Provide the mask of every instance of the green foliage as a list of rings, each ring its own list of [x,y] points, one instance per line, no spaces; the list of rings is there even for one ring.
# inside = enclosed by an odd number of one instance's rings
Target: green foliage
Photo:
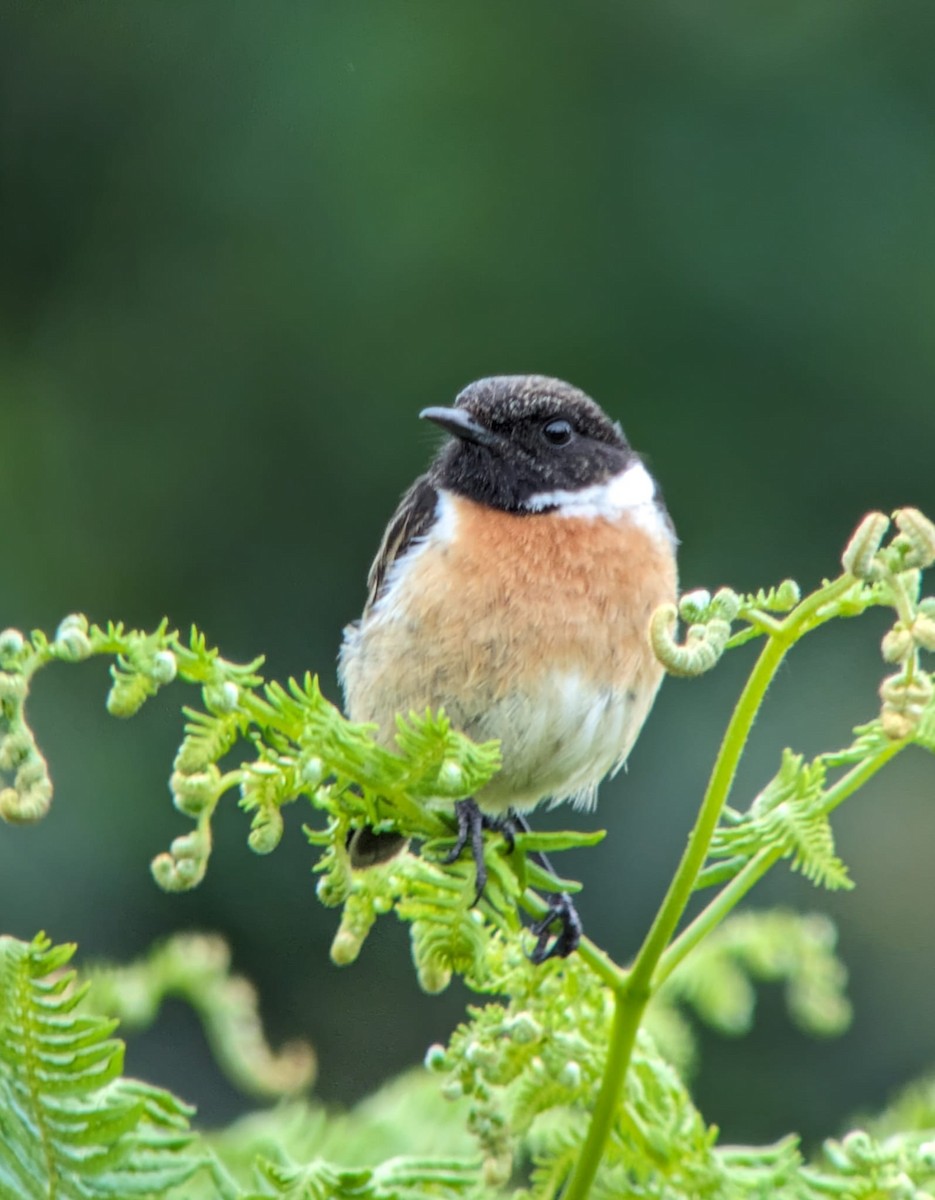
[[[28,1200],[90,1200],[97,1197],[157,1197],[186,1180],[205,1163],[195,1151],[187,1120],[192,1111],[165,1091],[122,1077],[123,1045],[110,1037],[117,1023],[78,1011],[85,988],[76,987],[74,972],[63,970],[75,951],[73,946],[54,947],[41,934],[30,945],[5,936],[0,941],[0,1195]]]
[[[536,968],[519,947],[497,939],[489,954],[497,965],[510,1000],[470,1009],[470,1020],[456,1030],[447,1049],[433,1047],[426,1058],[430,1068],[445,1075],[444,1094],[450,1098],[470,1097],[472,1105],[468,1121],[484,1152],[484,1179],[488,1186],[505,1184],[511,1175],[514,1158],[521,1145],[528,1143],[540,1187],[531,1194],[554,1194],[541,1190],[547,1179],[557,1188],[580,1149],[581,1137],[601,1083],[606,1048],[613,1019],[613,1001],[607,990],[594,987],[592,971],[577,957]],[[640,1038],[622,1103],[617,1110],[608,1154],[601,1165],[598,1183],[611,1189],[622,1165],[647,1188],[665,1177],[691,1195],[711,1168],[710,1154],[713,1138],[674,1069],[662,1058],[647,1034]]]
[[[529,1181],[513,1198],[554,1195],[580,1152],[581,1134],[599,1082],[612,1007],[579,959],[535,968],[497,935],[491,948],[495,973],[527,982],[506,1004],[484,1004],[455,1033],[448,1048],[434,1047],[427,1054],[431,1071],[445,1075],[443,1108],[432,1078],[419,1071],[401,1079],[345,1115],[300,1102],[243,1119],[221,1134],[201,1138],[188,1130],[186,1108],[164,1091],[119,1076],[123,1045],[111,1037],[115,1023],[88,1014],[88,1007],[105,1008],[142,967],[92,971],[81,987],[64,967],[74,948],[0,939],[2,993],[0,1195],[22,1197],[164,1197],[168,1200],[260,1200],[267,1197],[425,1200],[499,1194],[513,1173],[514,1151],[529,1164]],[[816,1163],[805,1163],[793,1138],[769,1147],[720,1147],[675,1071],[646,1031],[640,1031],[612,1137],[591,1194],[608,1198],[628,1194],[738,1198],[758,1194],[810,1199],[841,1193],[861,1197],[914,1195],[935,1180],[935,1141],[915,1128],[893,1135],[894,1119],[932,1122],[931,1088],[916,1088],[870,1129],[827,1144]],[[818,986],[833,966],[832,995],[841,981],[826,922],[787,914],[753,914],[725,926],[706,961],[666,988],[663,1006],[684,998],[718,1025],[734,1004],[717,980],[717,959],[734,958],[760,979],[786,975],[796,988]],[[191,981],[189,999],[214,986],[207,971]],[[472,1137],[481,1144],[483,1163],[472,1156]]]
[[[853,887],[846,868],[835,853],[832,830],[824,809],[826,769],[822,757],[806,764],[802,756],[786,750],[778,773],[754,800],[748,812],[741,814],[728,807],[724,811],[724,823],[712,840],[711,857],[747,861],[764,848],[779,848],[782,858],[790,858],[793,870],[798,870],[814,884],[833,890]]]
[[[390,1158],[424,1159],[433,1155],[460,1162],[477,1173],[477,1152],[474,1140],[466,1128],[467,1101],[439,1102],[437,1079],[420,1067],[393,1080],[347,1112],[331,1111],[309,1100],[293,1100],[272,1109],[258,1111],[236,1121],[227,1129],[208,1135],[207,1142],[231,1176],[247,1185],[258,1156],[296,1163],[307,1163],[313,1160],[339,1161],[356,1166],[374,1166]]]
[[[266,1160],[259,1169],[263,1183],[268,1189],[261,1194],[291,1200],[352,1200],[365,1196],[377,1200],[415,1200],[428,1196],[451,1197],[462,1194],[473,1182],[473,1172],[457,1161],[391,1158],[374,1168],[335,1168],[327,1164],[315,1162],[306,1166],[279,1165]]]
[[[145,958],[126,966],[100,965],[80,973],[87,985],[82,1006],[118,1019],[126,1031],[146,1028],[156,1020],[163,1000],[172,997],[188,1003],[199,1017],[215,1059],[228,1078],[246,1094],[260,1098],[287,1096],[305,1091],[312,1083],[316,1067],[314,1052],[306,1042],[290,1043],[277,1054],[268,1047],[259,1017],[256,991],[246,978],[230,975],[230,950],[220,937],[181,933],[152,948]]]
[[[851,1007],[845,993],[847,971],[835,954],[836,930],[831,920],[820,914],[803,915],[782,909],[734,914],[708,936],[665,982],[647,1014],[646,1023],[666,1057],[686,1073],[696,1062],[696,1043],[682,1010],[690,1008],[699,1019],[725,1036],[741,1036],[751,1029],[755,1010],[757,982],[783,984],[789,1017],[805,1033],[815,1036],[835,1036],[845,1031],[851,1018]]]
[[[424,1086],[406,1087],[412,1102],[397,1088],[389,1100],[376,1098],[355,1115],[337,1121],[339,1139],[323,1111],[300,1106],[275,1118],[275,1137],[268,1126],[249,1131],[242,1126],[212,1147],[188,1128],[192,1110],[164,1091],[122,1076],[124,1044],[111,1037],[118,1022],[93,1014],[94,1009],[125,1007],[139,984],[137,1020],[149,1015],[168,979],[189,973],[184,988],[176,988],[204,1012],[216,1005],[218,978],[225,966],[215,944],[170,943],[145,963],[122,969],[98,969],[79,987],[74,972],[62,970],[74,953],[74,946],[54,947],[41,935],[30,944],[0,936],[0,1196],[28,1200],[96,1200],[102,1198],[206,1197],[243,1200],[282,1196],[297,1200],[349,1197],[374,1200],[460,1197],[476,1177],[476,1168],[466,1156],[398,1153],[368,1167],[365,1159],[381,1146],[376,1133],[390,1111],[399,1130],[425,1105]],[[313,1153],[339,1141],[346,1152],[358,1148],[359,1165],[338,1166]],[[197,949],[208,950],[207,963],[197,964]],[[292,1122],[295,1134],[291,1140],[282,1135]],[[247,1046],[257,1034],[247,1029]]]
[[[243,665],[228,663],[194,628],[186,642],[164,622],[152,633],[126,630],[121,624],[93,625],[80,615],[64,619],[52,640],[37,630],[28,639],[14,629],[0,633],[0,775],[13,774],[0,793],[0,817],[20,824],[46,815],[53,794],[47,767],[25,718],[25,705],[33,675],[53,661],[78,662],[95,655],[115,656],[107,708],[114,716],[132,716],[156,691],[176,679],[200,687],[205,710],[186,708],[185,735],[175,759],[170,785],[175,808],[194,822],[194,830],[180,836],[151,863],[155,881],[167,891],[189,890],[203,879],[212,849],[211,820],[222,797],[235,790],[241,809],[253,815],[248,842],[257,853],[269,853],[277,846],[284,827],[280,808],[304,795],[326,818],[325,830],[309,831],[310,841],[327,847],[316,869],[323,874],[318,893],[325,904],[345,904],[345,917],[336,939],[334,958],[346,962],[355,957],[374,915],[371,902],[374,881],[358,887],[352,877],[345,845],[353,830],[366,826],[385,832],[403,826],[407,835],[436,842],[450,833],[450,819],[424,803],[429,798],[447,802],[470,794],[490,778],[500,762],[496,743],[478,747],[452,728],[443,713],[399,719],[399,755],[375,745],[368,727],[349,722],[323,697],[313,676],[287,686],[265,682],[257,673],[262,659]],[[457,904],[442,896],[439,911],[449,915],[453,963],[463,964],[470,935],[468,910],[472,884],[462,873]],[[519,885],[508,881],[498,854],[491,850],[491,904],[512,910],[497,881],[514,897]],[[405,867],[385,877],[377,907],[388,912],[387,890],[406,885]],[[413,924],[415,942],[422,946],[431,941],[416,921],[426,906],[415,904],[400,910]],[[239,742],[251,748],[251,756],[224,770],[223,764]],[[452,878],[419,863],[416,873],[439,879],[449,889]],[[435,951],[425,968],[429,978],[438,973]],[[523,869],[523,854],[513,859],[513,880]]]
[[[850,1016],[832,928],[824,918],[781,912],[730,915],[747,892],[781,859],[820,887],[852,886],[834,847],[830,815],[909,744],[935,750],[935,683],[921,656],[935,649],[935,599],[922,596],[922,570],[935,561],[935,528],[915,509],[897,511],[895,537],[882,513],[865,517],[843,555],[843,573],[803,598],[792,581],[752,595],[695,591],[655,615],[650,633],[656,653],[673,673],[689,676],[711,668],[725,651],[760,638],[762,647],[728,725],[681,862],[631,966],[623,968],[585,938],[575,956],[534,967],[520,913],[542,917],[545,905],[533,889],[550,881],[528,855],[594,842],[593,834],[519,835],[512,853],[501,834],[486,838],[489,884],[477,906],[471,863],[443,864],[452,837],[451,801],[476,791],[498,768],[497,746],[473,746],[438,712],[400,718],[395,753],[376,745],[369,728],[348,722],[323,697],[311,676],[283,687],[222,659],[196,630],[185,643],[165,623],[149,634],[67,617],[54,636],[0,633],[0,814],[13,823],[41,818],[52,799],[47,770],[24,713],[34,673],[54,661],[77,662],[96,654],[116,656],[108,708],[127,716],[174,678],[201,688],[204,709],[191,709],[170,782],[175,807],[195,825],[152,863],[154,878],[169,891],[195,886],[209,865],[212,814],[229,792],[252,818],[248,842],[257,853],[271,853],[283,835],[282,806],[305,797],[321,901],[342,910],[331,958],[352,963],[378,917],[392,911],[409,925],[414,964],[423,989],[435,993],[457,973],[480,998],[446,1046],[430,1047],[426,1063],[464,1129],[426,1104],[426,1078],[414,1075],[369,1109],[337,1118],[298,1103],[209,1141],[193,1139],[178,1101],[119,1077],[120,1049],[97,1009],[139,1024],[151,1020],[163,995],[181,995],[200,1012],[216,1053],[231,1074],[254,1091],[285,1092],[303,1085],[311,1059],[270,1053],[261,1034],[253,995],[228,976],[225,950],[211,939],[172,940],[140,964],[92,972],[89,997],[66,977],[48,978],[70,953],[4,939],[2,1087],[11,1096],[0,1163],[35,1196],[43,1178],[80,1180],[59,1195],[167,1194],[184,1179],[185,1197],[359,1197],[363,1199],[511,1195],[533,1200],[634,1196],[727,1200],[754,1195],[810,1200],[828,1196],[925,1196],[935,1182],[935,1133],[927,1094],[912,1107],[912,1128],[882,1119],[805,1159],[794,1136],[767,1147],[725,1147],[695,1106],[684,1080],[696,1053],[687,1011],[731,1037],[750,1028],[757,981],[782,982],[792,1018],[813,1036],[839,1033]],[[886,607],[894,616],[880,648],[889,673],[880,687],[880,706],[845,749],[806,759],[790,750],[745,810],[729,804],[737,767],[771,681],[791,647],[823,623]],[[352,867],[348,843],[362,828],[399,838],[401,852],[364,870]],[[693,894],[714,893],[692,920],[684,919]],[[427,1146],[412,1131],[428,1127],[436,1138]]]

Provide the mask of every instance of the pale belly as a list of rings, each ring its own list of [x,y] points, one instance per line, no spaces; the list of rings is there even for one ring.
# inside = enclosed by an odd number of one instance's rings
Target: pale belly
[[[581,808],[594,805],[598,783],[622,765],[644,721],[657,687],[624,689],[586,685],[578,674],[552,676],[532,695],[512,694],[493,704],[489,710],[471,722],[464,713],[464,724],[476,740],[500,737],[504,768],[477,796],[480,806],[488,811],[499,812],[511,808],[521,811],[533,808],[545,798],[554,805],[568,799]]]
[[[385,745],[394,745],[396,715],[443,707],[456,727],[475,740],[501,739],[503,768],[476,798],[485,810],[530,809],[543,800],[592,804],[598,782],[623,763],[648,713],[663,675],[648,643],[648,623],[656,606],[675,597],[675,571],[672,545],[627,521],[583,523],[504,514],[458,501],[457,529],[473,524],[472,538],[430,539],[399,564],[394,584],[358,625],[348,629],[340,660],[348,715],[355,721],[374,722]]]
[[[496,738],[501,741],[502,769],[476,797],[482,808],[492,812],[530,809],[545,799],[555,804],[567,799],[586,808],[594,803],[598,782],[623,763],[649,711],[661,678],[661,671],[640,655],[627,682],[587,683],[579,671],[557,670],[522,681],[507,667],[513,656],[509,647],[462,645],[463,657],[446,652],[438,656],[418,638],[406,637],[408,632],[377,621],[349,632],[341,662],[351,718],[377,723],[381,740],[391,746],[395,733],[395,714],[444,708],[455,727],[477,742]],[[489,659],[490,671],[476,671],[477,653]]]

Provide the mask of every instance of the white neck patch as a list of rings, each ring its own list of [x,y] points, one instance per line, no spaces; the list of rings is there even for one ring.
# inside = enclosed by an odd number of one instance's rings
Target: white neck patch
[[[652,503],[655,497],[656,489],[654,480],[640,461],[604,482],[575,490],[558,489],[534,494],[523,505],[531,511],[541,511],[545,509],[556,509],[563,515],[600,516],[618,516],[624,511]]]
[[[615,519],[627,514],[651,534],[664,534],[669,540],[673,540],[670,526],[664,517],[657,502],[655,481],[639,460],[605,482],[574,490],[559,489],[533,494],[524,505],[531,513],[552,509],[558,516]]]

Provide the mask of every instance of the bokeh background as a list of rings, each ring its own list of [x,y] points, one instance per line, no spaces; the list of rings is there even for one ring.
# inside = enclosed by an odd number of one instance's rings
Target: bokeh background
[[[47,627],[75,609],[140,625],[198,622],[231,659],[266,652],[272,677],[316,668],[333,698],[340,627],[360,611],[368,562],[397,498],[437,444],[415,415],[482,374],[535,371],[572,379],[619,417],[662,481],[681,537],[684,585],[755,587],[792,575],[808,587],[834,571],[841,547],[864,510],[911,503],[935,513],[935,80],[931,57],[935,10],[928,2],[847,0],[599,2],[346,3],[28,4],[0,0],[0,626]],[[129,958],[171,929],[218,929],[230,939],[237,967],[258,981],[272,1037],[308,1036],[321,1056],[320,1096],[348,1104],[447,1035],[466,998],[456,987],[439,999],[418,993],[402,928],[382,920],[353,969],[333,968],[326,953],[337,917],[317,904],[298,812],[290,809],[286,845],[266,860],[249,853],[243,814],[228,806],[207,880],[194,894],[165,897],[149,879],[148,860],[185,827],[165,789],[186,695],[173,688],[126,726],[104,716],[105,668],[51,670],[39,680],[30,708],[58,787],[51,815],[36,829],[0,828],[2,929],[79,941],[83,957]],[[789,1028],[778,994],[764,992],[755,1033],[738,1044],[708,1037],[698,1099],[729,1139],[833,1134],[853,1110],[880,1105],[896,1085],[935,1063],[934,762],[912,752],[839,813],[837,838],[859,888],[830,898],[782,870],[752,900],[834,913],[857,1012],[851,1031],[837,1042],[811,1043]],[[748,649],[699,682],[668,681],[625,775],[605,788],[598,814],[556,820],[610,829],[605,843],[560,865],[588,882],[580,906],[589,932],[620,958],[634,950],[678,856],[725,718],[751,656]],[[793,655],[774,690],[740,783],[748,797],[774,770],[784,743],[810,753],[847,742],[851,725],[875,713],[881,622],[872,617],[828,631]],[[192,1017],[171,1005],[157,1029],[132,1043],[128,1067],[195,1100],[206,1122],[225,1120],[245,1104],[218,1079]]]

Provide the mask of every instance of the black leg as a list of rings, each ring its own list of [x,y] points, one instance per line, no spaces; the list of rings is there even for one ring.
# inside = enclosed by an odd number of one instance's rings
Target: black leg
[[[582,935],[582,924],[570,896],[566,893],[554,893],[548,897],[549,909],[545,916],[530,928],[537,937],[537,943],[530,956],[531,960],[538,965],[552,957],[566,957],[577,949]],[[561,924],[550,946],[552,927],[557,921]]]
[[[476,891],[473,905],[477,904],[481,897],[487,882],[487,871],[484,858],[483,833],[487,821],[473,798],[469,798],[456,802],[455,809],[458,826],[458,834],[454,846],[442,861],[447,864],[455,862],[469,843],[474,861],[476,873]]]
[[[530,957],[534,963],[540,964],[551,957],[566,957],[577,949],[583,932],[580,918],[569,895],[563,892],[548,894],[549,909],[545,916],[530,928],[537,937],[537,943]],[[533,851],[527,855],[553,877],[556,873],[547,856],[543,852]],[[530,832],[530,825],[522,813],[513,813],[512,817],[515,828],[522,832]],[[553,942],[549,945],[552,927],[557,921],[561,924]]]
[[[506,817],[491,817],[483,813],[472,797],[455,803],[458,832],[455,844],[442,861],[448,863],[455,862],[469,844],[476,869],[476,891],[473,904],[478,904],[487,882],[487,871],[483,850],[483,830],[489,828],[500,832],[507,841],[509,852],[514,848],[513,830],[530,833],[530,827],[523,814],[512,812]],[[567,957],[578,947],[582,934],[582,924],[570,896],[562,892],[547,895],[549,909],[545,916],[531,927],[538,940],[530,958],[538,965],[552,957]],[[535,850],[528,856],[552,876],[557,875],[546,855]],[[553,932],[553,927],[557,922],[558,928]]]

